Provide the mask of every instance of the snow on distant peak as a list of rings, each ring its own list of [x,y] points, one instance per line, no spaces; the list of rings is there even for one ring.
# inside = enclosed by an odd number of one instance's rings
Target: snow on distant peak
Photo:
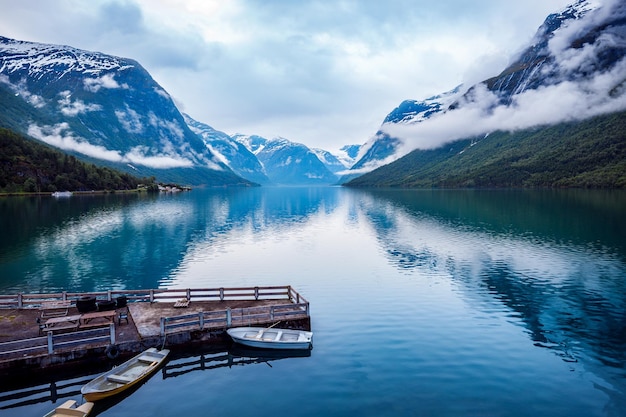
[[[578,0],[578,1],[566,7],[558,14],[563,15],[570,15],[575,18],[578,19],[590,11],[600,8],[602,5],[602,0]]]
[[[103,72],[118,71],[134,67],[128,60],[103,54],[86,51],[67,46],[62,46],[15,40],[0,36],[0,54],[3,55],[1,71],[5,73],[11,73],[28,67],[29,77],[39,78],[52,71],[60,72],[60,76],[75,71],[97,76],[100,76]],[[112,80],[103,80],[104,83],[109,82],[109,86]]]

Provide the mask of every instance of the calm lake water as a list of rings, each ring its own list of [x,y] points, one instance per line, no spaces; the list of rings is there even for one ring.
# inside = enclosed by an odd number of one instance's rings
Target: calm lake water
[[[124,289],[291,285],[310,301],[315,348],[306,356],[264,356],[238,351],[176,352],[165,368],[127,398],[99,405],[99,416],[473,416],[626,416],[626,193],[620,192],[562,191],[371,191],[330,187],[198,190],[174,195],[13,198],[0,198],[0,293]],[[85,370],[83,374],[61,375],[54,381],[33,381],[32,387],[10,387],[0,393],[0,416],[39,416],[69,398],[81,402],[79,387],[102,370]]]

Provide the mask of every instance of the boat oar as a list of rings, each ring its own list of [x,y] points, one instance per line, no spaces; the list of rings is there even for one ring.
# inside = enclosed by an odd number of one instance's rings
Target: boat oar
[[[280,323],[282,321],[279,321],[264,329],[259,330],[258,335],[257,333],[256,339],[261,339],[261,338],[266,330],[270,329]]]

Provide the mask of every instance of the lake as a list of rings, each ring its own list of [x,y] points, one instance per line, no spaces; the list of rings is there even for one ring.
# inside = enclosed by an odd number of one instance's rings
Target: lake
[[[99,416],[291,416],[626,416],[626,192],[567,190],[357,190],[338,187],[300,188],[263,187],[248,189],[199,189],[179,194],[0,198],[0,293],[127,289],[291,285],[310,302],[314,346],[310,354],[274,356],[228,351],[177,352],[163,369],[131,395],[98,408]],[[0,416],[42,415],[68,398],[81,402],[80,386],[101,371],[86,369],[82,375],[60,375],[55,381],[34,381],[32,387],[10,387],[0,394]]]

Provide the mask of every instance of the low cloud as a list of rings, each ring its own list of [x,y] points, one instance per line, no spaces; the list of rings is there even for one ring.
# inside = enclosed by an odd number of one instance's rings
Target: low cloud
[[[102,88],[109,89],[117,89],[121,88],[125,89],[129,89],[129,87],[126,83],[120,84],[114,79],[114,74],[106,74],[101,77],[95,78],[88,78],[83,81],[84,86],[85,90],[96,93]]]
[[[509,105],[496,105],[498,97],[481,84],[476,87],[472,95],[473,101],[464,103],[459,109],[436,115],[420,123],[412,124],[388,124],[383,126],[381,130],[392,136],[402,139],[403,144],[399,157],[415,149],[434,149],[454,140],[482,135],[494,131],[515,131],[540,126],[580,120],[603,114],[626,110],[626,60],[622,60],[611,72],[603,73],[585,82],[564,82],[554,85],[526,91],[515,96]]]
[[[68,116],[75,116],[79,114],[82,114],[93,111],[98,111],[102,109],[102,106],[97,104],[86,104],[81,100],[71,101],[71,93],[68,91],[64,91],[58,94],[63,97],[58,100],[59,108],[63,115]]]
[[[53,126],[40,126],[33,124],[29,125],[28,134],[31,136],[58,148],[69,151],[74,151],[98,159],[112,162],[129,163],[160,169],[190,167],[194,165],[192,161],[176,154],[153,154],[148,147],[135,147],[125,154],[115,150],[110,150],[102,146],[94,145],[87,142],[81,138],[73,136],[69,129],[68,123],[61,123]]]
[[[45,126],[41,127],[32,123],[28,129],[28,134],[33,137],[44,142],[61,149],[75,151],[83,154],[89,156],[108,161],[117,162],[122,162],[122,157],[119,151],[113,151],[101,146],[91,144],[78,138],[67,132],[70,126],[65,122],[50,126]]]
[[[144,130],[144,126],[141,121],[141,115],[134,110],[126,106],[126,111],[118,110],[115,111],[115,114],[119,122],[122,126],[128,133],[135,134],[141,134]]]
[[[33,94],[28,90],[25,79],[22,79],[18,84],[14,84],[10,81],[9,77],[3,74],[0,74],[0,83],[7,85],[10,90],[14,92],[16,96],[21,96],[25,101],[31,105],[36,108],[40,108],[45,107],[46,103],[43,97],[36,94]]]

